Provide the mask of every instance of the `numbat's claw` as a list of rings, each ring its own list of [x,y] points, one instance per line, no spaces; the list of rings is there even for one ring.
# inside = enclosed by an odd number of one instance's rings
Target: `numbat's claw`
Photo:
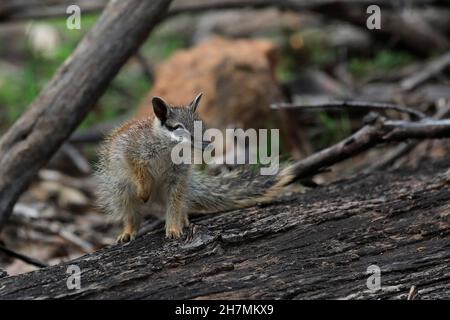
[[[126,243],[131,241],[135,239],[135,235],[125,232],[118,236],[116,243]]]

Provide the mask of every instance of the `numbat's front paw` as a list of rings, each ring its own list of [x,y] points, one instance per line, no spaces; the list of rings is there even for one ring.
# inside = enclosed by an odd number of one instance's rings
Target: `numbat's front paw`
[[[121,234],[120,234],[117,239],[116,242],[119,243],[126,243],[131,241],[135,239],[135,234],[127,233],[129,232],[125,232]]]
[[[190,226],[189,225],[189,221],[187,217],[183,217],[183,218],[166,222],[166,229],[165,227],[166,233],[166,238],[173,239],[179,238],[184,235],[184,227]]]
[[[184,234],[182,226],[169,226],[171,227],[166,227],[166,238],[173,239],[179,238]]]

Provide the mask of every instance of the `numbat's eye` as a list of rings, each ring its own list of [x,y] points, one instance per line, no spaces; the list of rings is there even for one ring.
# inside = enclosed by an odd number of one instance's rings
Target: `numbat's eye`
[[[167,129],[170,131],[174,131],[178,129],[182,129],[184,127],[180,124],[176,124],[178,125],[172,126],[166,125]]]

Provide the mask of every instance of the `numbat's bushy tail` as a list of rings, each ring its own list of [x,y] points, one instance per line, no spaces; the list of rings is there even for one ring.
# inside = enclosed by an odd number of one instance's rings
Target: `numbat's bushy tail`
[[[230,172],[214,176],[197,171],[193,172],[190,180],[189,205],[191,211],[196,212],[209,212],[222,211],[245,207],[261,203],[270,201],[280,196],[286,186],[296,180],[295,167],[294,165],[281,169],[277,175],[260,175],[259,172],[250,166],[243,165]]]
[[[200,93],[187,107],[173,107],[160,98],[155,97],[152,101],[155,116],[142,120],[130,121],[111,133],[101,148],[97,174],[98,187],[97,189],[98,203],[105,211],[122,220],[124,226],[122,234],[118,238],[118,242],[127,242],[134,238],[140,226],[142,212],[151,210],[154,204],[163,206],[166,211],[166,236],[170,238],[182,236],[184,227],[188,225],[188,212],[196,211],[205,212],[220,211],[248,206],[261,202],[269,201],[277,196],[284,187],[296,179],[295,165],[281,169],[278,175],[260,175],[248,165],[238,170],[215,176],[193,170],[193,166],[185,164],[175,165],[171,158],[171,151],[180,141],[196,148],[198,144],[185,137],[192,137],[194,132],[194,121],[201,121],[195,112],[201,97]]]

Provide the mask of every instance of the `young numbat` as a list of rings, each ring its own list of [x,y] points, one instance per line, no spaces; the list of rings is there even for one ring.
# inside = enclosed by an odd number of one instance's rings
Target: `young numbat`
[[[189,225],[188,213],[194,212],[209,213],[251,206],[263,202],[267,202],[277,197],[286,186],[297,180],[298,169],[295,164],[285,167],[275,175],[261,175],[250,166],[242,165],[240,169],[214,176],[198,170],[192,164],[175,164],[171,159],[171,151],[179,142],[189,143],[192,148],[206,146],[204,141],[194,141],[194,121],[201,121],[196,113],[201,97],[200,93],[189,105],[179,107],[171,106],[159,97],[153,97],[152,103],[155,116],[140,120],[132,120],[112,132],[106,139],[100,151],[100,158],[97,170],[98,192],[98,204],[107,212],[120,219],[123,224],[123,230],[116,241],[126,243],[135,238],[141,222],[143,213],[152,210],[153,205],[159,205],[165,208],[165,229],[167,238],[178,238],[183,235],[183,229]]]

